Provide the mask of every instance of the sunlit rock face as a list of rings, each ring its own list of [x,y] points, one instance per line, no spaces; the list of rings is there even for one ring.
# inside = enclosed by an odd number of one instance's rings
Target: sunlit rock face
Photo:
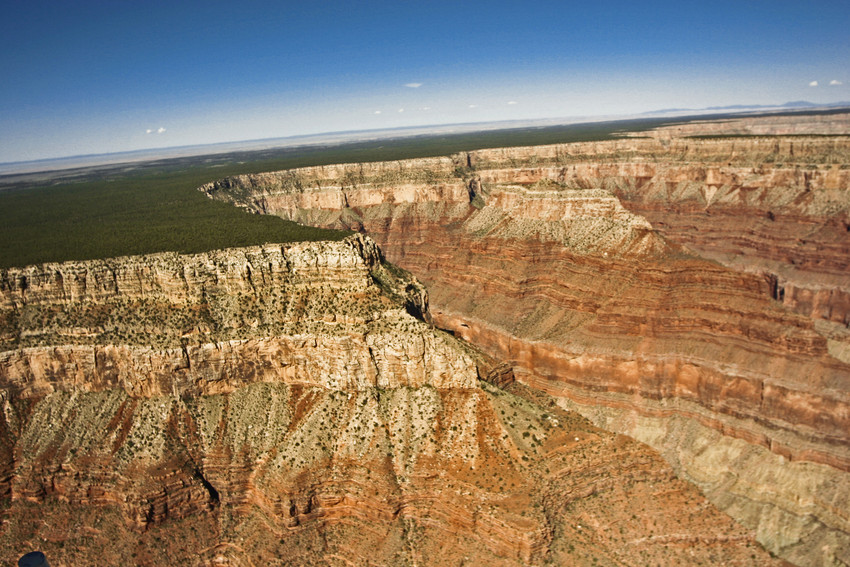
[[[679,474],[699,484],[715,503],[760,534],[760,540],[775,552],[800,565],[839,565],[850,560],[850,517],[836,510],[850,509],[850,334],[847,330],[850,283],[850,137],[687,139],[668,134],[656,138],[477,151],[448,158],[310,168],[227,179],[200,188],[209,195],[252,210],[319,226],[355,228],[371,235],[391,260],[420,278],[429,290],[433,322],[511,365],[520,381],[544,391],[608,429],[632,435],[658,448]]]
[[[43,265],[5,271],[2,295],[10,322],[6,346],[18,346],[0,355],[0,377],[12,391],[28,396],[69,389],[123,388],[132,396],[226,393],[252,382],[281,382],[353,390],[378,387],[475,387],[477,377],[468,360],[458,359],[452,342],[409,314],[427,312],[427,296],[423,287],[406,273],[385,265],[373,240],[357,235],[343,241],[236,249],[190,256],[165,254],[100,261]]]
[[[431,325],[425,288],[409,274],[385,262],[373,240],[357,234],[342,242],[272,245],[191,255],[166,254],[25,267],[0,273],[3,350],[0,354],[0,497],[5,508],[0,537],[0,554],[10,564],[26,549],[41,548],[52,564],[366,565],[716,564],[781,564],[754,541],[754,533],[722,514],[645,444],[600,429],[547,396],[515,383],[511,369]]]

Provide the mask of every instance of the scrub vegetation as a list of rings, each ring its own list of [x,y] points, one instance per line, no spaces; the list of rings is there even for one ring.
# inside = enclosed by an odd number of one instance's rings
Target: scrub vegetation
[[[194,189],[213,172],[204,175],[189,173],[161,174],[112,180],[100,180],[2,193],[0,199],[0,267],[22,266],[35,263],[93,259],[167,251],[195,253],[216,249],[276,242],[311,240],[340,240],[349,233],[307,227],[278,218],[250,214],[227,204],[212,201]]]

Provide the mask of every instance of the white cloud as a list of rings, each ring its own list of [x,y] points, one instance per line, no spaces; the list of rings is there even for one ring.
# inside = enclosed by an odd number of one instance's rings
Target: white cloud
[[[515,105],[519,103],[517,102],[512,100],[507,102],[508,105]]]
[[[811,81],[809,84],[810,87],[817,87],[818,85],[818,81]]]
[[[422,83],[412,82],[411,83],[407,83],[403,86],[410,88],[418,88],[422,86]]]
[[[166,130],[167,129],[163,127],[159,127],[156,132],[159,134],[161,134],[165,132]]]
[[[398,113],[402,113],[404,112],[404,108],[400,108],[399,110],[398,108]]]
[[[427,106],[423,107],[421,107],[420,110],[425,111],[427,111],[431,109],[431,107]]]
[[[154,131],[151,129],[146,129],[146,134],[150,134]]]
[[[836,80],[831,80],[829,84],[829,85],[834,86],[838,86],[843,84],[842,81]]]
[[[373,114],[377,115],[381,114],[382,111],[381,110],[377,110],[373,112],[375,113]]]
[[[473,109],[473,108],[477,108],[479,106],[476,104],[470,104],[468,107],[468,108]]]

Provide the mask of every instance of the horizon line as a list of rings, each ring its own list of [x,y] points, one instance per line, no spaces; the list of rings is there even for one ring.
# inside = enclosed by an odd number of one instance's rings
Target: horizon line
[[[689,114],[718,114],[725,110],[733,111],[725,114],[746,114],[753,111],[779,111],[798,112],[826,108],[837,109],[850,107],[850,101],[819,104],[806,101],[792,101],[777,105],[764,104],[717,106],[694,109],[684,108],[659,109],[635,114],[575,116],[527,119],[512,119],[489,121],[449,123],[369,129],[344,130],[282,136],[144,148],[101,153],[77,154],[4,162],[0,162],[0,176],[51,171],[98,165],[129,163],[228,153],[232,152],[316,145],[328,142],[327,138],[346,136],[371,135],[373,140],[393,139],[393,136],[380,134],[421,132],[403,137],[434,133],[441,129],[464,128],[466,133],[485,130],[511,129],[511,124],[518,128],[525,126],[538,125],[543,126],[576,125],[584,123],[599,123],[622,120],[626,121],[652,117],[683,117]],[[194,150],[211,149],[217,146],[260,145],[274,142],[308,140],[315,139],[313,143],[295,144],[276,144],[263,148],[236,148],[228,150],[176,155],[151,156],[149,160],[144,159],[143,154],[160,153],[176,153],[182,150]],[[60,162],[92,160],[101,161],[108,158],[118,158],[122,156],[137,156],[138,159],[123,161],[112,159],[99,164],[60,165]],[[57,166],[42,169],[13,170],[20,168],[51,164]],[[340,144],[366,140],[347,139],[336,141]]]

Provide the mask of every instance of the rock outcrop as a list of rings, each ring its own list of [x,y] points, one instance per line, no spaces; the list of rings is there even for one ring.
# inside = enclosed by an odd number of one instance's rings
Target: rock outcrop
[[[344,241],[250,248],[189,256],[163,254],[134,259],[120,258],[106,261],[41,265],[3,272],[0,286],[7,319],[15,323],[7,327],[6,347],[18,347],[0,354],[0,379],[11,392],[28,397],[68,388],[123,388],[130,396],[224,394],[248,383],[273,381],[346,389],[416,387],[475,388],[477,374],[470,372],[468,359],[457,360],[454,348],[443,335],[423,332],[424,322],[413,319],[409,313],[426,313],[427,296],[421,284],[397,270],[385,267],[373,240],[356,235]]]
[[[4,349],[0,356],[0,496],[4,505],[0,553],[9,562],[31,546],[44,550],[52,565],[167,564],[395,565],[696,564],[781,565],[753,541],[753,534],[721,513],[645,444],[605,431],[512,380],[512,371],[429,324],[426,290],[407,273],[384,262],[372,239],[357,234],[341,242],[273,245],[188,256],[165,254],[99,261],[32,266],[0,273],[0,307]],[[478,380],[485,376],[506,389]]]
[[[449,158],[304,169],[228,179],[201,187],[208,195],[263,213],[321,226],[361,229],[376,239],[390,260],[414,273],[429,287],[434,323],[515,366],[519,380],[554,395],[601,425],[642,439],[659,449],[680,474],[697,482],[719,506],[761,534],[761,542],[799,565],[838,565],[850,561],[850,518],[842,511],[850,508],[850,361],[847,356],[847,294],[850,290],[848,137],[713,139],[643,139],[478,151]],[[704,455],[708,442],[733,448]],[[771,497],[757,497],[758,489],[770,486]]]

